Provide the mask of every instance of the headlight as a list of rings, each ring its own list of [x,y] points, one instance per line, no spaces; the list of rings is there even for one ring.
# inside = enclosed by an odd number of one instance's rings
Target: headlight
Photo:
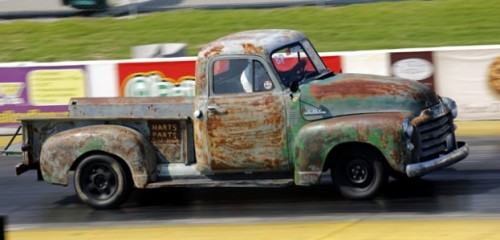
[[[449,98],[445,97],[442,97],[443,101],[447,106],[448,108],[451,112],[453,118],[456,118],[458,115],[458,111],[457,107],[456,102]]]
[[[452,105],[450,107],[453,119],[454,117],[455,119],[458,115],[458,111],[456,103],[453,101],[452,100]]]
[[[414,128],[412,124],[411,123],[410,119],[404,119],[403,121],[402,128],[406,137],[409,138],[411,138],[413,134],[414,130]]]

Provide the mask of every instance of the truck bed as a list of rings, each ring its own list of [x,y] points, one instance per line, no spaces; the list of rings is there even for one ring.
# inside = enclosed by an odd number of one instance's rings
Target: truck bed
[[[101,125],[113,125],[124,126],[137,131],[145,136],[157,151],[158,163],[194,163],[194,153],[192,139],[192,126],[190,120],[193,110],[192,104],[193,98],[187,97],[159,97],[151,98],[77,98],[70,101],[68,117],[41,118],[21,118],[26,143],[30,145],[31,162],[38,162],[43,143],[51,136],[71,129]]]
[[[69,118],[106,118],[110,119],[115,118],[123,118],[128,119],[132,118],[149,119],[185,119],[191,116],[194,110],[192,105],[193,101],[193,97],[122,97],[118,98],[75,98],[70,101],[69,108]]]

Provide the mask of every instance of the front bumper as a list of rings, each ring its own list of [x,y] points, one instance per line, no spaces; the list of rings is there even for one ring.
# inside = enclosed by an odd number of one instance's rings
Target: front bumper
[[[450,153],[431,160],[419,163],[410,164],[406,166],[406,172],[407,176],[412,177],[417,177],[442,168],[453,164],[463,159],[468,156],[469,152],[469,146],[464,142],[457,142],[457,149]]]

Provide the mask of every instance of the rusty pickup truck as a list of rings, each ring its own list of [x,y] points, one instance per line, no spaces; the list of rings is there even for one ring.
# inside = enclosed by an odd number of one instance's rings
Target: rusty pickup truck
[[[30,169],[38,170],[38,178],[53,184],[68,185],[68,177],[73,176],[76,193],[83,202],[96,209],[119,207],[134,188],[153,188],[175,186],[260,186],[293,184],[303,186],[319,184],[322,175],[331,174],[332,188],[348,199],[365,199],[375,197],[388,181],[389,176],[401,179],[415,178],[460,161],[469,154],[467,143],[456,141],[454,119],[457,115],[457,107],[452,99],[439,96],[419,82],[384,76],[336,73],[329,71],[307,37],[298,31],[276,29],[247,31],[225,36],[203,47],[197,57],[194,93],[190,96],[162,97],[79,98],[70,100],[68,117],[20,119],[22,126],[24,160],[16,168],[18,175]]]

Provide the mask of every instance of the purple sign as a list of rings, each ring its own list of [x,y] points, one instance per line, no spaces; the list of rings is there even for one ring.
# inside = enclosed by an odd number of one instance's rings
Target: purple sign
[[[26,67],[0,67],[0,127],[19,124],[16,119],[30,117],[44,117],[67,116],[69,98],[86,96],[85,84],[86,86],[85,75],[86,68],[82,65],[74,65],[72,66]]]

